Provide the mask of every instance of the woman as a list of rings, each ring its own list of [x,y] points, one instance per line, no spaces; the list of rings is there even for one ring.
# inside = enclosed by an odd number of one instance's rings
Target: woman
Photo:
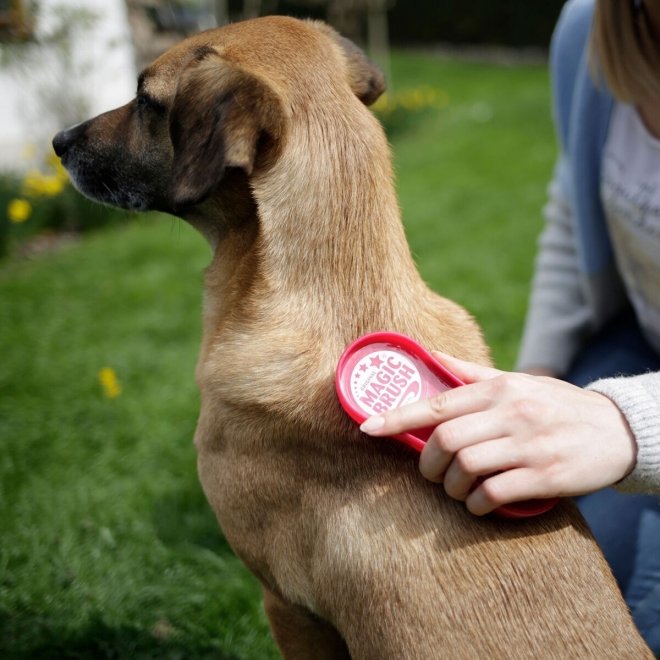
[[[420,458],[420,470],[429,480],[441,482],[449,495],[465,502],[472,514],[483,515],[503,504],[530,498],[580,496],[578,503],[608,559],[642,634],[656,654],[660,654],[660,351],[660,0],[570,0],[564,7],[551,44],[554,109],[560,152],[546,207],[547,223],[540,241],[535,276],[518,367],[527,374],[502,372],[438,354],[438,358],[469,385],[365,421],[363,431],[380,436],[437,424]],[[472,491],[476,478],[488,477]]]

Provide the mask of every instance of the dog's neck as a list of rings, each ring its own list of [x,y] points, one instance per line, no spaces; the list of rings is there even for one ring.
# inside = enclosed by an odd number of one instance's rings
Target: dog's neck
[[[260,248],[264,258],[263,269],[277,281],[272,282],[277,289],[292,295],[302,294],[312,303],[331,307],[343,323],[363,317],[373,320],[383,317],[376,309],[386,305],[393,289],[407,289],[412,293],[420,282],[405,237],[393,185],[389,150],[381,128],[368,110],[356,101],[351,112],[329,121],[327,117],[309,112],[306,121],[295,123],[288,137],[287,145],[274,167],[253,177],[252,183],[260,220]],[[355,305],[371,305],[375,309],[356,309]]]
[[[461,342],[463,329],[474,327],[463,311],[431,293],[419,276],[406,241],[393,186],[389,150],[381,128],[367,109],[359,105],[352,114],[325,124],[321,116],[296,123],[276,161],[255,171],[250,183],[255,215],[222,222],[224,230],[205,278],[204,333],[196,377],[204,394],[198,439],[205,437],[205,417],[225,404],[235,417],[241,409],[260,410],[259,438],[278,436],[272,425],[285,418],[288,443],[292,429],[297,429],[299,442],[307,442],[314,434],[309,429],[334,428],[347,420],[337,406],[332,379],[340,353],[350,341],[368,332],[387,329],[402,332],[455,353],[455,343],[437,341],[434,328],[444,311],[451,320],[448,335]],[[483,359],[486,351],[477,340],[477,349],[462,354]],[[228,207],[223,200],[216,200],[217,210]],[[211,367],[221,364],[222,378]],[[324,411],[318,415],[309,417],[309,410]]]
[[[426,296],[426,289],[414,265],[404,233],[393,185],[389,150],[383,131],[371,113],[356,101],[351,114],[332,119],[312,114],[293,124],[281,153],[272,165],[258,169],[249,181],[253,208],[243,203],[243,211],[228,222],[205,230],[216,244],[213,261],[206,274],[204,345],[208,348],[228,321],[234,327],[250,327],[256,333],[275,326],[287,333],[323,337],[336,347],[368,331],[397,326],[402,314],[415,315],[414,307]],[[206,208],[217,224],[219,212],[226,217],[231,205],[216,198]],[[189,218],[193,224],[204,226],[208,221]]]

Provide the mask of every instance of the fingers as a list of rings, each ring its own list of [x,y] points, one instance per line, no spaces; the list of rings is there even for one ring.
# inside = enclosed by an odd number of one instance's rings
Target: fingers
[[[459,500],[465,500],[469,495],[479,477],[485,477],[501,470],[513,468],[520,465],[522,461],[516,444],[510,438],[499,438],[467,447],[456,454],[447,469],[442,480],[446,492],[452,497]]]
[[[412,429],[434,426],[454,417],[485,409],[489,406],[492,400],[492,388],[480,386],[480,381],[489,381],[506,373],[496,369],[460,360],[439,352],[434,352],[434,356],[463,381],[471,384],[468,393],[459,387],[422,401],[391,410],[383,414],[370,417],[360,427],[363,432],[376,436],[394,435]]]
[[[476,384],[469,386],[469,392],[464,388],[460,387],[443,392],[437,395],[369,418],[361,425],[360,429],[369,435],[378,436],[394,435],[407,430],[436,426],[450,419],[470,414],[486,408],[490,405],[491,399],[487,391]]]
[[[433,356],[453,373],[466,383],[473,383],[479,381],[491,379],[505,373],[497,369],[481,365],[476,363],[464,361],[439,351],[432,351]]]
[[[465,500],[468,510],[475,515],[486,515],[501,506],[514,502],[547,497],[553,495],[545,493],[538,475],[534,470],[526,468],[510,470],[491,476],[478,486]]]
[[[471,472],[472,477],[488,473],[498,464],[494,465],[479,447],[483,446],[492,447],[488,441],[506,436],[506,420],[498,416],[483,412],[477,412],[469,415],[457,417],[437,426],[434,430],[421,453],[419,467],[422,474],[428,479],[435,482],[444,481],[443,477],[455,454],[470,462],[470,467],[486,469],[486,472]],[[479,461],[475,461],[476,457],[480,457]],[[500,450],[497,454],[499,459]],[[479,466],[479,462],[484,464]]]

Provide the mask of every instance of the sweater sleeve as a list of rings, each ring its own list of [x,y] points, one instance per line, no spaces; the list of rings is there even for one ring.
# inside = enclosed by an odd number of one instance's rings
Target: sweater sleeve
[[[636,464],[632,472],[614,487],[625,492],[660,493],[660,371],[636,376],[601,379],[591,384],[586,388],[600,393],[611,399],[620,409],[628,422],[636,441],[638,449]]]
[[[546,369],[561,377],[566,373],[576,354],[593,328],[592,310],[585,296],[585,282],[581,271],[575,227],[575,209],[571,201],[571,179],[569,156],[569,127],[576,85],[581,67],[585,66],[584,51],[592,20],[593,0],[571,0],[564,5],[551,41],[550,57],[552,86],[553,114],[560,154],[548,192],[548,200],[544,209],[545,225],[539,241],[528,311],[516,368],[523,371],[535,368]]]
[[[544,209],[546,224],[540,238],[528,312],[516,369],[524,371],[533,368],[546,368],[558,375],[563,375],[591,330],[591,312],[583,292],[573,225],[573,212],[566,194],[566,163],[561,158],[555,170],[555,175],[549,187],[548,201]]]

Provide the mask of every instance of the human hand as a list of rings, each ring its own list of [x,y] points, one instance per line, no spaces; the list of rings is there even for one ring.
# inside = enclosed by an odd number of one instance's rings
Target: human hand
[[[476,515],[484,515],[505,504],[529,499],[579,495],[611,485],[627,475],[634,467],[637,449],[631,430],[617,406],[602,394],[582,389],[553,378],[506,372],[459,360],[441,353],[434,353],[435,357],[466,384],[421,401],[369,418],[360,428],[371,436],[389,436],[414,429],[436,426],[421,454],[419,468],[427,479],[442,483],[449,496],[465,501],[468,509]]]

